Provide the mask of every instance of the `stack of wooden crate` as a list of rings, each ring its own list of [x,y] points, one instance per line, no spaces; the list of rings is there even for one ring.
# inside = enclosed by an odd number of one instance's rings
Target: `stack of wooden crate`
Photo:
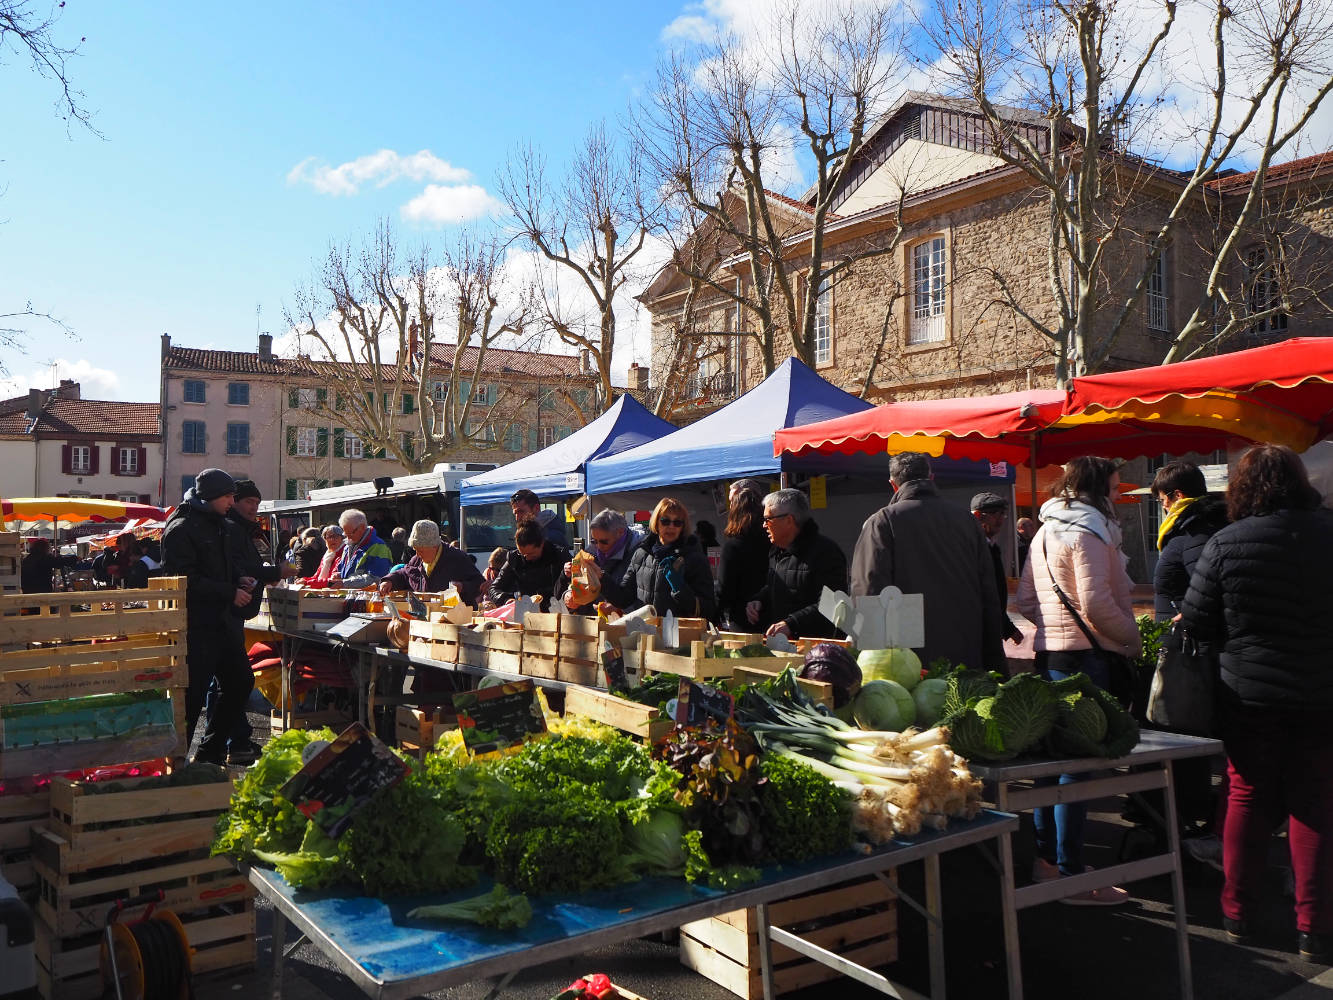
[[[339,590],[311,589],[282,586],[270,586],[265,589],[272,629],[289,632],[326,632],[347,617],[347,594]]]
[[[98,952],[109,908],[115,901],[162,889],[163,899],[157,906],[170,910],[182,921],[192,952],[191,967],[195,974],[254,963],[256,956],[254,890],[226,858],[208,856],[215,824],[228,805],[232,785],[227,779],[200,784],[166,784],[164,778],[144,777],[100,785],[55,778],[50,787],[50,816],[33,837],[33,863],[39,887],[35,945],[40,989],[45,997],[78,1000],[102,996]],[[138,907],[120,918],[128,922],[144,915]]]
[[[21,590],[20,568],[22,553],[21,535],[16,532],[0,532],[0,593],[17,593]]]
[[[893,963],[898,957],[897,915],[892,871],[885,881],[872,877],[818,890],[768,906],[770,924],[783,928],[854,963],[872,969]],[[756,909],[750,908],[683,925],[680,929],[679,952],[682,963],[746,1000],[760,1000],[763,995]],[[774,995],[780,995],[838,978],[841,972],[810,960],[781,945],[771,946]]]
[[[184,578],[157,578],[148,589],[0,596],[0,723],[0,814],[0,865],[7,879],[29,891],[38,912],[36,949],[40,988],[47,999],[100,995],[96,938],[112,902],[151,888],[170,888],[168,905],[184,919],[192,947],[207,957],[195,960],[196,971],[254,962],[254,933],[249,890],[227,860],[207,858],[214,823],[230,799],[230,782],[136,790],[133,786],[153,779],[130,779],[98,795],[86,791],[87,785],[45,775],[112,767],[165,756],[178,767],[187,751],[184,702],[187,685]],[[79,711],[102,713],[104,696],[150,696],[163,692],[163,723],[148,725],[146,730],[78,740],[63,730],[23,746],[15,732],[37,733],[41,718],[61,719]],[[152,719],[159,703],[154,697],[145,717]]]
[[[523,625],[524,633],[522,674],[590,686],[604,685],[598,654],[600,639],[599,624],[596,618],[571,614],[530,613],[525,616]]]

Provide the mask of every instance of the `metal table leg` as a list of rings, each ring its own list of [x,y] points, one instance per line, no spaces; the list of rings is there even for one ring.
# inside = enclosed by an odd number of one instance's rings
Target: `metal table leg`
[[[1005,833],[999,837],[1001,910],[1006,958],[1006,969],[1009,1000],[1022,1000],[1023,990],[1020,947],[1015,889],[1015,876],[1011,834]]]
[[[941,908],[942,898],[940,872],[940,859],[938,854],[933,854],[925,858],[925,882],[926,908],[931,918],[927,922],[927,931],[930,977],[930,994],[933,1000],[945,1000],[947,990]]]
[[[1173,861],[1171,876],[1176,929],[1178,960],[1182,1000],[1193,1000],[1192,968],[1189,950],[1189,937],[1186,901],[1181,861],[1181,850],[1176,802],[1174,791],[1174,763],[1165,760],[1164,765],[1166,780],[1164,791],[1166,806],[1166,823],[1169,848]]]
[[[287,921],[279,908],[275,907],[271,911],[273,915],[272,947],[273,965],[270,982],[271,988],[270,992],[272,1000],[282,1000],[283,988],[283,970],[285,963],[284,945]]]
[[[761,967],[761,981],[764,1000],[774,1000],[774,993],[771,946],[771,941],[769,931],[769,909],[767,904],[760,903],[756,907],[756,918],[758,941],[758,948]]]

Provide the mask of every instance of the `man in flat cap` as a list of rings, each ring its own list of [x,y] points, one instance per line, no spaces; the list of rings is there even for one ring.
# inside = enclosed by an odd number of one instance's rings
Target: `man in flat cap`
[[[1007,517],[1008,505],[1002,497],[992,492],[983,492],[975,495],[970,504],[971,513],[981,528],[986,539],[993,564],[1001,616],[1001,624],[1006,639],[1016,644],[1021,643],[1023,635],[1007,615],[1008,589],[1002,554],[998,541],[999,535]]]

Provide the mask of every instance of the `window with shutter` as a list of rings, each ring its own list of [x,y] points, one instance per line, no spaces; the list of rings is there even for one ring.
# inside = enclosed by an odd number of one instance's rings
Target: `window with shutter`
[[[291,389],[288,393],[288,407],[292,409],[300,408],[300,391],[296,389]]]
[[[139,475],[145,475],[147,472],[147,466],[146,461],[147,451],[147,447],[138,447],[138,463]]]
[[[202,421],[184,421],[182,425],[182,451],[187,454],[201,454],[205,452],[206,436],[206,424]]]
[[[318,428],[316,436],[316,453],[317,457],[328,457],[329,435],[329,430],[326,428]]]
[[[64,443],[61,447],[61,466],[63,474],[72,474],[72,446]]]
[[[351,431],[346,431],[344,438],[344,449],[345,457],[352,459],[361,459],[365,457],[364,443],[360,437],[355,433]]]
[[[343,411],[346,407],[346,397],[340,392],[335,392],[335,398],[334,407],[336,411]]]
[[[245,382],[228,383],[228,404],[243,406],[249,405],[249,384]]]
[[[206,393],[205,382],[201,380],[188,379],[183,381],[183,401],[186,403],[194,403],[201,404],[206,402]]]
[[[524,438],[524,429],[522,425],[516,424],[511,424],[506,430],[504,438],[504,449],[508,452],[518,452],[522,450]]]
[[[327,408],[327,389],[320,388],[315,390],[315,406],[322,410]]]
[[[342,428],[335,428],[333,436],[333,453],[335,458],[341,458],[345,457],[345,430]]]
[[[297,492],[297,481],[294,479],[285,479],[285,499],[290,500],[295,500],[299,499]]]
[[[227,423],[227,455],[246,455],[250,454],[249,423]]]
[[[286,427],[286,434],[287,454],[294,457],[297,453],[297,427]]]
[[[413,394],[405,391],[402,396],[402,413],[405,415],[412,415],[415,411],[415,399]]]
[[[99,471],[100,467],[100,448],[95,443],[89,446],[90,464],[90,474],[96,475]]]
[[[86,445],[72,445],[70,453],[70,473],[76,475],[86,475],[91,474],[93,470],[92,466],[91,449]]]
[[[295,455],[299,457],[316,457],[319,437],[317,428],[309,427],[301,427],[295,429],[296,442],[295,447]]]
[[[528,431],[528,438],[527,451],[532,452],[538,451],[539,446],[539,432],[537,428],[533,428]]]

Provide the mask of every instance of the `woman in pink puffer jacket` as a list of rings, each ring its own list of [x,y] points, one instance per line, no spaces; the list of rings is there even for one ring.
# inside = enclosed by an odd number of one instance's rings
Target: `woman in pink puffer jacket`
[[[1104,690],[1110,684],[1110,669],[1104,653],[1136,658],[1141,650],[1141,640],[1132,607],[1131,582],[1126,571],[1119,526],[1113,515],[1111,501],[1120,480],[1114,463],[1104,458],[1085,457],[1072,460],[1040,513],[1042,525],[1032,541],[1017,594],[1017,607],[1035,626],[1035,668],[1051,681],[1082,672]],[[1037,855],[1033,868],[1033,880],[1044,881],[1085,871],[1082,858],[1086,806],[1080,802],[1034,809]],[[1125,890],[1109,885],[1061,900],[1076,905],[1112,905],[1129,899]],[[1060,783],[1078,781],[1079,775],[1061,775]],[[1079,617],[1096,641],[1096,649],[1079,623]],[[1061,591],[1078,615],[1077,619],[1061,599]]]

